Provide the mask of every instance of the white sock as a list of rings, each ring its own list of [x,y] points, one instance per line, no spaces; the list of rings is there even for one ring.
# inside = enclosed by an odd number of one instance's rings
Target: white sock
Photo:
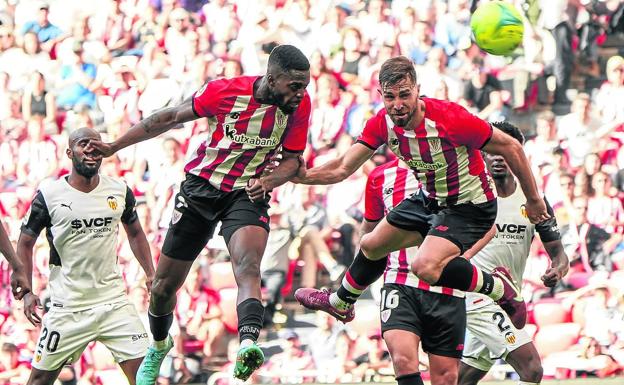
[[[502,280],[498,277],[494,276],[493,279],[493,287],[492,291],[489,296],[491,298],[496,301],[502,297],[504,293],[504,286]]]
[[[336,292],[330,294],[329,301],[331,305],[340,310],[347,310],[351,308],[352,304],[346,302],[340,298],[338,296]]]
[[[241,341],[239,348],[245,348],[254,344],[254,341],[250,339],[243,339],[245,340]]]
[[[162,350],[166,349],[168,344],[167,344],[169,336],[163,340],[159,341],[154,340],[152,345],[153,345],[154,348],[158,350]]]

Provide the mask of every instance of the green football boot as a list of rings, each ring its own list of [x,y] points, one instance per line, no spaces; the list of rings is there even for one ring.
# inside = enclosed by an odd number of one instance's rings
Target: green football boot
[[[248,379],[256,369],[258,369],[264,362],[264,353],[255,343],[244,348],[240,348],[238,352],[234,370],[234,377],[244,381]]]
[[[164,359],[173,346],[173,341],[170,335],[166,339],[167,344],[165,348],[160,351],[152,346],[150,346],[138,370],[136,377],[136,385],[155,385],[159,374],[161,365]]]

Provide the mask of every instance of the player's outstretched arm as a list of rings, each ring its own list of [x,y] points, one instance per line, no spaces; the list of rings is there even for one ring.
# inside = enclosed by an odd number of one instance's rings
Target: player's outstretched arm
[[[6,231],[3,224],[0,221],[0,253],[2,253],[9,263],[12,269],[11,280],[11,286],[14,297],[18,300],[22,299],[25,294],[31,290],[31,286],[25,272],[24,266],[17,256]]]
[[[177,106],[162,109],[154,113],[133,126],[123,135],[115,141],[110,143],[106,143],[96,140],[91,140],[89,145],[100,151],[106,157],[110,156],[121,149],[157,136],[185,122],[197,119],[198,117],[195,113],[192,106],[193,100],[189,98]]]
[[[302,165],[297,172],[297,175],[291,180],[295,183],[313,185],[324,185],[337,183],[345,179],[351,175],[369,159],[374,154],[374,150],[360,143],[354,143],[344,155],[329,161],[320,166],[311,169],[307,169]]]
[[[569,267],[569,259],[565,252],[564,247],[561,241],[561,236],[558,227],[557,221],[554,215],[554,211],[546,199],[544,199],[548,212],[551,216],[549,219],[536,225],[536,230],[552,263],[541,278],[545,286],[549,287],[553,287],[568,273]]]
[[[151,292],[151,285],[154,278],[155,272],[149,243],[138,219],[129,224],[124,223],[124,228],[127,234],[130,247],[135,257],[143,269],[146,275],[146,281],[147,289]]]
[[[484,247],[485,247],[496,234],[496,225],[494,224],[488,232],[471,247],[471,248],[464,252],[463,257],[467,259],[471,259],[473,257]]]
[[[493,127],[492,137],[489,141],[482,149],[486,152],[503,156],[515,176],[516,176],[527,199],[526,208],[528,217],[531,222],[536,224],[546,220],[550,217],[547,211],[545,203],[538,190],[534,175],[531,170],[529,162],[523,150],[522,146],[517,140],[501,131],[497,127]]]
[[[256,202],[265,199],[267,193],[273,189],[287,182],[296,174],[302,160],[301,156],[303,152],[294,152],[283,150],[281,153],[281,159],[275,160],[268,166],[264,175],[257,179],[251,179],[246,187],[246,191],[251,201]],[[275,161],[277,162],[276,166]]]

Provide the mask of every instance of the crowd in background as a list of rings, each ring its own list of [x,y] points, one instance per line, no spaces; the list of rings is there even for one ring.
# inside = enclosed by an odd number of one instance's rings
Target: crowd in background
[[[281,43],[295,44],[311,59],[310,95],[313,103],[306,160],[311,167],[345,152],[361,131],[366,120],[382,107],[376,77],[381,64],[391,56],[404,55],[415,61],[422,95],[455,101],[489,121],[508,120],[519,125],[527,134],[526,151],[542,191],[554,208],[572,268],[564,283],[549,291],[538,280],[549,260],[536,240],[527,269],[524,294],[532,309],[529,328],[544,359],[545,376],[559,377],[619,375],[624,364],[624,145],[624,46],[605,55],[599,45],[618,36],[618,26],[624,23],[620,1],[536,0],[514,2],[527,16],[523,48],[510,58],[486,55],[471,42],[469,22],[473,0],[255,0],[123,0],[71,1],[0,0],[0,213],[14,242],[19,236],[21,221],[38,186],[66,174],[72,166],[65,153],[69,132],[82,126],[93,127],[109,142],[155,110],[184,100],[211,78],[263,74],[270,49]],[[391,158],[383,150],[345,182],[331,186],[284,185],[272,193],[271,235],[262,266],[266,305],[264,344],[277,350],[254,380],[268,382],[324,382],[392,379],[391,363],[377,329],[378,315],[346,327],[319,313],[310,332],[302,336],[283,326],[286,312],[278,310],[294,285],[315,286],[337,280],[352,258],[357,243],[367,172]],[[161,384],[202,380],[220,362],[226,374],[237,347],[234,284],[222,239],[214,238],[203,251],[179,294],[174,331],[177,344],[161,372]],[[138,212],[156,261],[170,219],[172,199],[183,176],[184,158],[205,139],[206,119],[199,119],[160,137],[123,150],[103,163],[101,173],[122,177],[138,196]],[[28,322],[7,288],[9,270],[3,261],[0,303],[0,385],[25,383],[39,330]],[[121,374],[101,344],[90,345],[79,362],[61,372],[62,384],[121,383]],[[118,254],[130,298],[146,321],[148,296],[141,271],[121,230]],[[49,247],[41,236],[35,254],[33,291],[46,299]],[[215,383],[227,383],[227,378],[216,378]]]

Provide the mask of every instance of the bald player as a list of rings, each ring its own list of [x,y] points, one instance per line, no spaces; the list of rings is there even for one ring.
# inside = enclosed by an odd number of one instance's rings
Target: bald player
[[[24,267],[29,287],[32,287],[32,266],[33,248],[41,231],[45,228],[50,248],[50,274],[51,310],[42,318],[38,311],[42,305],[36,293],[29,292],[24,295],[24,312],[32,324],[41,324],[42,328],[33,359],[29,385],[52,385],[65,365],[76,361],[90,341],[100,341],[109,349],[132,385],[136,383],[136,373],[149,343],[148,335],[135,309],[129,302],[116,258],[118,224],[123,224],[133,253],[146,273],[148,290],[155,275],[149,245],[135,211],[135,196],[123,181],[98,174],[103,154],[88,146],[89,140],[100,140],[100,135],[92,129],[82,128],[71,133],[66,154],[72,161],[72,169],[70,174],[40,187],[32,202],[30,210],[23,222],[16,252]]]

